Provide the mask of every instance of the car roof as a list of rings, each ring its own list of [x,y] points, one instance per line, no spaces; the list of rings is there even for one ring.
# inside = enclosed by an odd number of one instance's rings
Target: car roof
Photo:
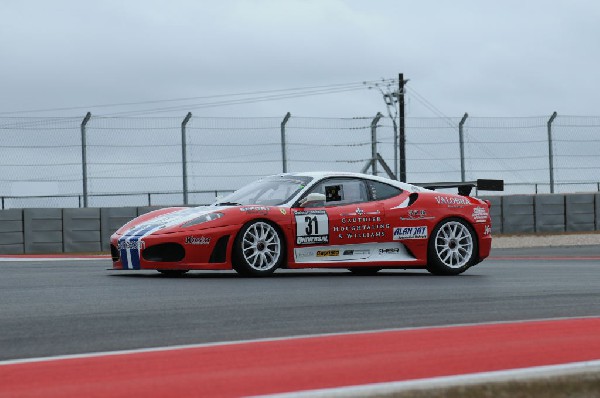
[[[284,173],[275,176],[299,176],[310,177],[316,180],[320,180],[324,178],[335,177],[349,177],[365,179],[385,183],[412,192],[418,192],[427,191],[427,189],[410,184],[387,178],[378,176],[365,174],[361,173],[351,172],[327,171],[315,171],[311,172],[306,172]]]

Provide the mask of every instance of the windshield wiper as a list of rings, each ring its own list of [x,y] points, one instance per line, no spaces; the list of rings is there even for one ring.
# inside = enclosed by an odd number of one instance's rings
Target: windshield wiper
[[[216,203],[215,206],[239,206],[243,205],[241,203],[233,202],[219,202],[221,203]]]

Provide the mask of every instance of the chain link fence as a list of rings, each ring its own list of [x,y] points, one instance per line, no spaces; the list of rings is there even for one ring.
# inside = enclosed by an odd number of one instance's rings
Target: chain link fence
[[[211,203],[215,198],[262,176],[283,172],[332,170],[339,171],[362,171],[386,175],[381,163],[369,164],[378,153],[393,173],[398,174],[398,136],[390,118],[378,116],[347,118],[316,118],[289,116],[262,118],[150,117],[38,118],[0,118],[0,192],[1,208],[166,205],[185,203],[183,188],[187,184],[187,199],[190,204]],[[507,193],[587,192],[600,190],[600,117],[556,116],[509,118],[479,118],[466,116],[453,118],[406,118],[406,165],[408,183],[471,180],[482,178],[505,179]]]

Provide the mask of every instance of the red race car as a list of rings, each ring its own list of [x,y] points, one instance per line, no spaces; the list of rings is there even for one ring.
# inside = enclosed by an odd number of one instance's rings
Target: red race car
[[[491,246],[490,202],[468,196],[472,187],[477,185],[479,189],[502,190],[503,182],[498,180],[481,180],[477,182],[429,184],[430,188],[459,187],[460,195],[437,192],[433,190],[380,177],[354,173],[328,172],[311,172],[275,175],[253,182],[209,206],[189,208],[179,207],[160,209],[134,219],[115,232],[110,239],[114,270],[155,270],[168,275],[179,275],[191,270],[222,270],[233,269],[245,276],[267,276],[279,268],[346,268],[357,274],[372,274],[384,268],[425,268],[433,274],[448,275],[460,274],[489,255]]]

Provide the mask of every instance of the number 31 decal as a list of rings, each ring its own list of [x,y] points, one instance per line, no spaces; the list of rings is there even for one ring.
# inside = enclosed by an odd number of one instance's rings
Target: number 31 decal
[[[328,216],[325,210],[315,210],[313,211],[301,211],[295,212],[296,230],[296,244],[304,244],[329,243],[329,233]]]

